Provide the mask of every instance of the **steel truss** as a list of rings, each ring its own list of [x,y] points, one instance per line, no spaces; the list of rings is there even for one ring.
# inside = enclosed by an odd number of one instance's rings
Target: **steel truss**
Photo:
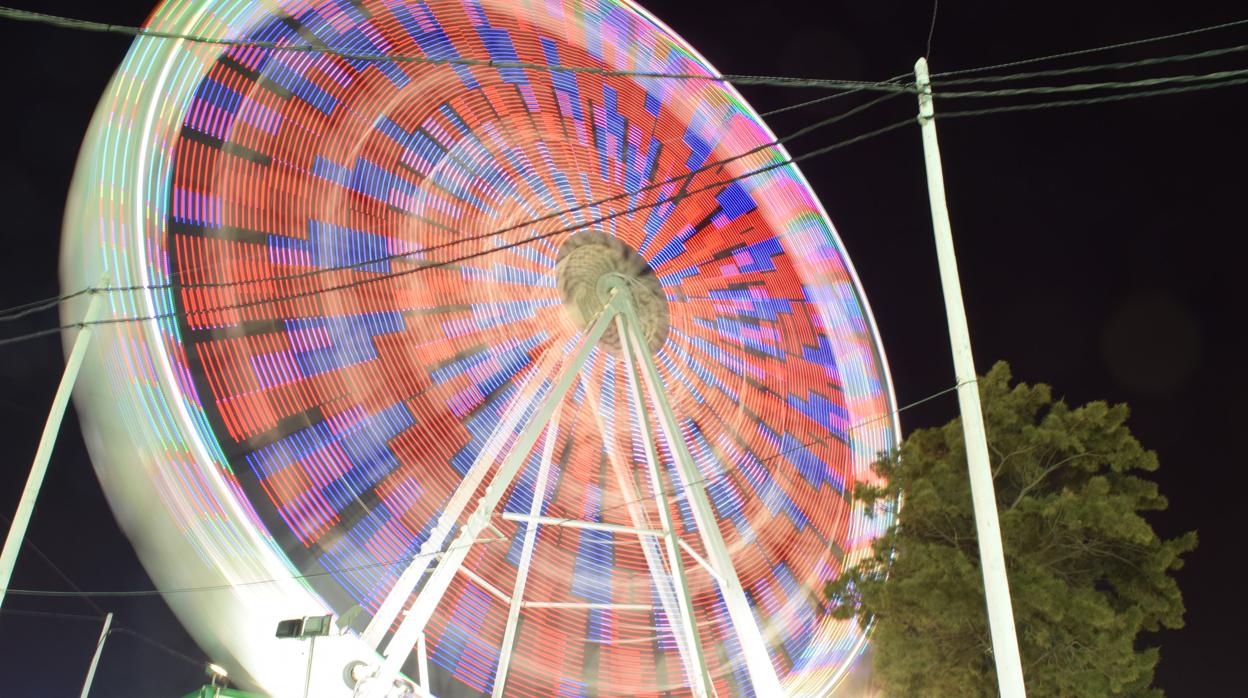
[[[446,507],[418,556],[404,572],[361,637],[384,655],[373,685],[390,686],[414,648],[424,649],[425,628],[457,573],[467,575],[510,607],[494,681],[493,696],[503,696],[511,664],[520,613],[526,608],[607,608],[645,610],[652,606],[525,601],[524,596],[539,525],[572,527],[638,536],[660,604],[680,652],[686,675],[695,695],[709,697],[713,688],[695,618],[682,551],[709,573],[718,586],[741,647],[755,695],[779,696],[784,694],[763,635],[738,576],[701,477],[683,437],[637,315],[627,278],[615,274],[604,277],[597,288],[605,304],[572,357],[553,377],[553,360],[541,364],[513,401]],[[637,494],[626,503],[633,526],[545,517],[541,515],[558,429],[561,404],[579,377],[592,351],[613,322],[618,332],[631,403],[640,421],[648,477],[660,519],[655,526],[647,519],[640,487],[613,449],[606,448],[622,492]],[[470,550],[495,516],[521,524],[524,535],[516,579],[509,595],[463,567]],[[701,556],[677,534],[669,505],[673,494],[665,489],[655,432],[663,439],[672,458],[676,482],[690,505],[706,557]],[[495,512],[502,498],[543,434],[544,438],[533,498],[527,515]],[[453,541],[446,542],[463,512],[509,441],[510,445]],[[554,380],[527,422],[524,418],[542,388]],[[428,688],[423,650],[420,675],[423,690]],[[387,644],[385,635],[402,613],[402,620]],[[599,408],[592,413],[606,436]]]

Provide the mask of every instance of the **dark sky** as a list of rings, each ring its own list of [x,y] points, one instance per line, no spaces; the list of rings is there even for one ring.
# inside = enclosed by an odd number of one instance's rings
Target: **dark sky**
[[[1197,528],[1202,542],[1180,577],[1188,609],[1186,629],[1162,634],[1158,683],[1172,695],[1228,694],[1242,673],[1238,630],[1246,619],[1240,599],[1243,472],[1227,437],[1248,421],[1248,373],[1242,369],[1243,263],[1236,250],[1245,233],[1245,87],[1113,104],[949,121],[940,124],[950,206],[978,366],[1008,359],[1021,380],[1048,382],[1071,402],[1105,399],[1130,403],[1134,433],[1161,456],[1160,484],[1172,507],[1152,520],[1165,536]],[[57,263],[62,210],[77,151],[95,104],[129,44],[120,37],[0,22],[0,54],[5,60],[0,190],[7,242],[0,257],[0,307],[58,294]],[[953,385],[953,375],[933,247],[919,132],[904,129],[802,165],[843,237],[875,311],[902,405]],[[644,4],[724,72],[877,79],[909,71],[927,41],[930,2],[657,0]],[[960,69],[1168,33],[1248,17],[1242,2],[1152,3],[1108,1],[1009,3],[979,0],[942,3],[930,58],[935,71]],[[80,587],[131,590],[152,585],[111,516],[93,474],[71,409],[29,535]],[[36,619],[0,615],[0,670],[9,696],[77,695],[99,628],[89,621]],[[60,341],[49,338],[0,349],[0,426],[9,446],[0,479],[0,511],[13,512],[62,364]],[[200,683],[199,668],[131,635],[114,635],[106,646],[93,697],[178,696]],[[189,656],[203,656],[161,600],[99,600],[118,622]],[[151,8],[145,2],[13,1],[23,8],[123,24],[139,24]],[[1241,28],[1094,55],[1084,62],[1124,60],[1248,43],[1248,28]],[[833,131],[794,143],[794,154],[903,118],[915,109],[904,97]],[[29,549],[19,560],[13,587],[64,589],[66,585]],[[957,412],[950,395],[902,415],[905,430],[941,423]],[[743,89],[759,112],[819,96],[813,90]],[[3,608],[93,614],[80,600],[9,598]],[[842,106],[793,111],[771,122],[781,135]],[[49,327],[56,319],[48,314],[0,327],[3,336]],[[1243,57],[1185,66],[1177,72],[1241,68]]]

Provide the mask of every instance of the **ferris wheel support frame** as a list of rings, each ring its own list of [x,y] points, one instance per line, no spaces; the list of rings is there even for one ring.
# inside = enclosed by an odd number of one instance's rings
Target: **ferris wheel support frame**
[[[446,543],[459,518],[471,502],[471,498],[524,417],[527,408],[532,402],[553,368],[554,358],[553,352],[550,360],[542,361],[521,387],[517,398],[513,400],[440,513],[438,521],[414,558],[401,575],[361,635],[363,640],[380,651],[387,632],[392,628],[404,605]]]
[[[556,408],[572,386],[580,370],[605,332],[621,302],[622,295],[616,294],[607,304],[589,332],[587,337],[529,422],[524,427],[479,499],[475,510],[462,527],[453,542],[443,552],[428,579],[420,590],[384,651],[384,658],[377,674],[379,686],[389,685],[399,674],[405,661],[454,578],[479,534],[488,526],[493,512],[541,434],[546,428]]]
[[[658,538],[666,539],[671,531],[663,489],[659,486],[653,489],[656,508],[661,518],[661,529],[653,529],[643,506],[645,500],[627,465],[622,462],[617,451],[604,447],[605,454],[615,473],[621,493],[637,492],[637,496],[628,498],[625,505],[635,528],[632,532],[641,537],[639,541],[670,632],[695,695],[707,696],[710,686],[693,619],[686,578],[678,556],[669,549],[660,549]],[[653,443],[643,404],[633,403],[641,420],[640,428],[648,462]],[[630,394],[639,396],[630,356],[624,355]],[[602,417],[600,405],[592,404],[590,410],[596,420],[605,445],[608,433]],[[627,329],[618,315],[615,319],[619,338],[627,337]],[[552,525],[579,527],[589,523],[578,521],[558,521]],[[590,388],[585,392],[590,401],[601,391]],[[628,346],[622,343],[621,349]]]
[[[671,570],[669,575],[658,575],[659,566],[650,566],[661,596],[666,584],[675,598],[680,633],[673,629],[696,695],[709,695],[710,680],[701,651],[689,591],[679,550],[683,548],[692,558],[708,570],[717,583],[743,653],[749,677],[756,695],[779,696],[784,694],[763,635],[739,579],[704,486],[669,401],[663,391],[659,371],[644,342],[645,335],[624,276],[607,275],[598,288],[605,303],[585,339],[529,421],[523,427],[453,542],[444,549],[385,649],[372,686],[388,686],[397,678],[408,656],[424,637],[425,628],[480,534],[488,527],[495,510],[543,432],[547,433],[538,478],[549,471],[559,407],[608,327],[614,322],[618,328],[622,354],[629,372],[630,396],[644,422],[642,430],[648,469],[662,521],[661,531],[642,526],[638,519],[632,532],[644,538],[663,537]],[[675,534],[659,469],[658,455],[642,393],[643,384],[655,410],[659,431],[667,443],[682,490],[691,508],[707,558],[703,559]],[[523,601],[522,597],[529,567],[523,555],[512,596],[494,692],[501,695],[515,639],[515,627],[521,607],[587,607],[599,604],[557,604]],[[545,488],[537,487],[528,517],[510,515],[505,518],[527,521],[525,545],[531,561],[530,537],[544,521],[539,515]],[[519,398],[507,415],[527,413],[525,401]],[[412,590],[395,588],[390,597],[405,601]],[[599,528],[602,524],[568,521],[565,525]],[[514,426],[494,433],[509,435]]]
[[[662,388],[662,381],[652,355],[645,349],[643,329],[634,309],[624,279],[608,277],[607,281],[615,284],[624,300],[624,309],[620,312],[630,330],[620,341],[632,344],[633,357],[640,357],[639,367],[651,400],[656,407],[659,426],[666,440],[687,500],[690,505],[710,566],[718,572],[716,579],[742,650],[755,694],[763,696],[783,696],[784,692],[767,648],[765,640],[745,594],[705,489],[705,478],[701,477],[679,427],[675,414]]]
[[[50,461],[68,403],[73,391],[93,333],[94,325],[104,308],[104,293],[99,290],[108,286],[108,276],[100,279],[99,288],[91,292],[89,303],[67,359],[60,383],[54,396],[28,477],[5,539],[0,556],[0,607],[4,602],[18,555],[22,546]]]
[[[525,530],[520,559],[510,601],[506,624],[492,691],[493,698],[502,698],[518,628],[519,616],[536,541],[536,535],[539,523],[535,519],[523,523]],[[562,401],[556,403],[547,428],[539,468],[534,486],[529,515],[533,518],[539,517],[545,500],[546,487],[555,445]]]
[[[663,533],[664,546],[671,572],[671,581],[679,608],[679,623],[688,654],[686,661],[695,695],[708,697],[711,684],[698,636],[691,596],[670,511],[668,507],[659,466],[659,457],[650,427],[650,416],[641,391],[641,377],[637,369],[629,323],[623,315],[617,315],[616,319],[622,354],[625,360],[630,396],[638,415],[647,468]]]

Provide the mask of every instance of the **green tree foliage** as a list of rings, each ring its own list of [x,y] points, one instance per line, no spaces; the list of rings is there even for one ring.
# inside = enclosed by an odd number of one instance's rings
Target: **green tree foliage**
[[[1011,385],[1009,366],[1000,362],[979,382],[1028,696],[1161,696],[1160,690],[1150,688],[1159,650],[1139,646],[1139,633],[1182,626],[1183,602],[1172,572],[1182,567],[1181,555],[1196,547],[1194,531],[1172,540],[1161,540],[1141,514],[1168,506],[1155,484],[1137,475],[1158,468],[1156,454],[1143,448],[1126,427],[1127,406],[1095,402],[1073,409],[1053,399],[1048,385]],[[895,526],[877,542],[872,554],[828,584],[827,595],[839,614],[874,626],[874,671],[889,696],[997,696],[961,424],[957,419],[942,427],[914,431],[897,453],[876,465],[887,486],[858,486],[856,494],[874,513],[903,501]]]

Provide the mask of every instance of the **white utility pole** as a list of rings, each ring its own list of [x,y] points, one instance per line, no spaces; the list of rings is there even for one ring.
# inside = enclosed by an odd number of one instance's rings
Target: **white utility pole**
[[[963,429],[992,644],[1001,698],[1024,698],[1025,691],[1003,552],[997,508],[978,387],[948,214],[941,160],[937,138],[930,79],[926,58],[919,58],[915,69],[926,170],[939,267],[947,314]]]
[[[70,398],[92,334],[93,324],[102,308],[105,293],[97,290],[93,292],[83,322],[67,360],[63,375],[49,412],[27,481],[0,554],[0,605],[2,605],[8,589],[15,563],[21,548],[50,460],[68,402]]]
[[[113,612],[108,612],[105,617],[101,633],[91,662],[84,683],[80,698],[87,698],[91,689],[94,677],[102,652],[105,642],[110,633],[113,616]]]

